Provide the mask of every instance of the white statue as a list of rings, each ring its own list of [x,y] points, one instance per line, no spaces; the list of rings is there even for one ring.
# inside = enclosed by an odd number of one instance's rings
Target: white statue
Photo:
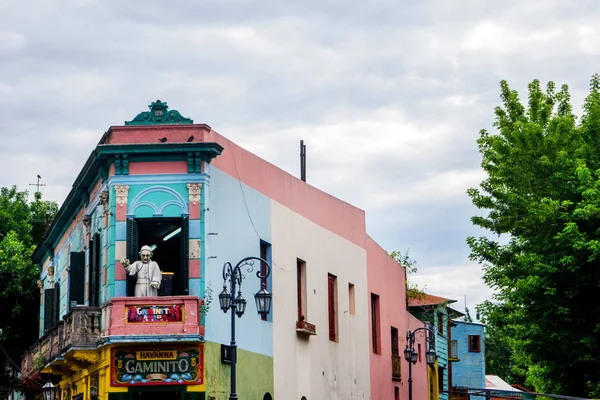
[[[153,256],[152,249],[148,246],[144,244],[139,253],[142,261],[136,261],[132,264],[130,264],[130,259],[124,258],[120,261],[130,276],[136,276],[137,278],[134,295],[135,297],[154,296],[158,296],[158,291],[162,278],[162,273],[157,263],[151,260],[152,254]]]

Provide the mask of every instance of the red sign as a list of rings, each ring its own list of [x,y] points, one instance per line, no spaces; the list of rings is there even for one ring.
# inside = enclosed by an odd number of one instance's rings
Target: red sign
[[[159,305],[137,306],[138,305],[127,306],[127,321],[131,323],[145,323],[168,322],[179,322],[183,321],[184,308],[183,304],[178,304],[176,305]]]

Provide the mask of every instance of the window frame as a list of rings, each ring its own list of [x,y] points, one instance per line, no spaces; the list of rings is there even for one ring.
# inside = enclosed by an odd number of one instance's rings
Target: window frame
[[[468,351],[471,352],[477,352],[475,353],[481,352],[481,335],[468,335]],[[472,340],[476,338],[476,346],[472,346]]]

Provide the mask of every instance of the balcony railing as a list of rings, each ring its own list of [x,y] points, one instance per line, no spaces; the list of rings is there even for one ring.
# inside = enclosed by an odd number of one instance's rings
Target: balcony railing
[[[120,297],[111,299],[101,307],[90,307],[79,305],[73,307],[67,315],[44,334],[24,355],[22,361],[22,377],[24,381],[45,368],[55,369],[70,368],[75,364],[81,366],[90,365],[98,360],[97,348],[105,342],[125,342],[144,341],[149,337],[167,336],[176,340],[200,340],[205,331],[201,323],[202,300],[195,296],[166,296],[164,297]],[[66,365],[65,361],[74,358],[77,362]]]
[[[78,305],[72,308],[68,314],[35,343],[24,355],[22,361],[22,372],[24,376],[37,372],[53,360],[72,349],[83,350],[92,349],[96,349],[97,343],[100,339],[100,321],[101,309],[98,307],[90,307]]]
[[[392,379],[395,380],[400,380],[401,378],[401,356],[392,354],[391,358],[392,364]]]

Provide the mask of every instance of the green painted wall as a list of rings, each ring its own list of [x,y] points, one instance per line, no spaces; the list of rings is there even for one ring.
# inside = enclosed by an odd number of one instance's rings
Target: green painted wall
[[[274,387],[273,376],[273,360],[271,357],[243,350],[238,349],[237,376],[237,393],[239,398],[245,400],[263,400],[264,395],[268,392],[273,396]],[[205,342],[205,370],[206,390],[207,400],[225,400],[229,398],[230,388],[230,365],[221,363],[220,358],[220,344],[211,342]]]

